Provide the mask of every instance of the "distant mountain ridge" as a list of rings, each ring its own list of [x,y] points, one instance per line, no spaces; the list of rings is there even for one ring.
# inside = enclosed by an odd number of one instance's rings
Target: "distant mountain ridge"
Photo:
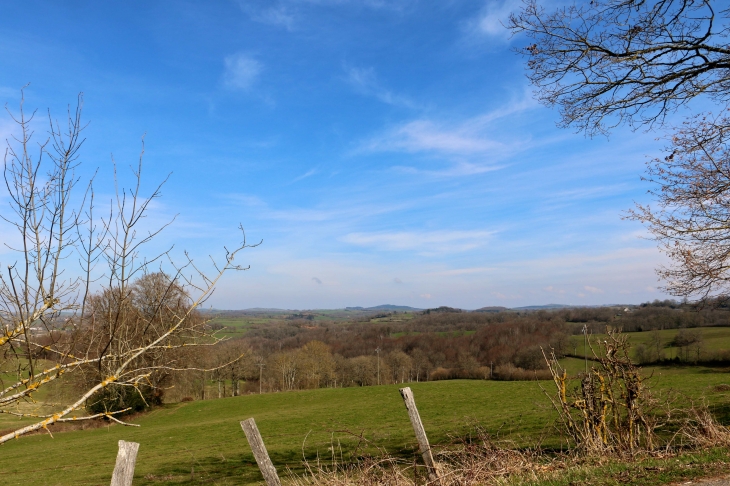
[[[539,310],[560,309],[580,307],[586,307],[584,306],[575,305],[553,304],[547,304],[545,305],[538,305],[524,306],[511,308],[511,310]]]
[[[429,309],[412,307],[403,305],[385,304],[370,307],[356,306],[334,309],[319,309],[325,311],[348,311],[371,312],[421,312],[425,311],[438,312],[454,311],[466,312],[494,313],[508,311],[532,311],[585,308],[608,307],[633,307],[632,304],[577,305],[576,305],[551,303],[543,305],[533,305],[507,308],[503,306],[487,306],[472,310],[463,309],[444,306]],[[254,307],[252,308],[233,310],[217,309],[200,309],[201,312],[207,314],[223,314],[240,312],[245,313],[259,313],[282,314],[297,312],[302,312],[303,310],[293,309],[271,308]],[[317,309],[310,309],[306,312],[316,311]]]
[[[381,305],[370,307],[362,307],[358,306],[356,307],[345,307],[345,310],[368,311],[378,311],[382,310],[393,311],[420,311],[424,309],[407,306],[394,305],[390,304]]]
[[[511,310],[509,308],[501,306],[487,306],[477,309],[476,309],[472,312],[499,312]]]

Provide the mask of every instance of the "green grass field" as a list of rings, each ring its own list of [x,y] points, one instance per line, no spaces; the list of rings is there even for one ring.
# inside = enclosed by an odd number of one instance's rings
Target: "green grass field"
[[[365,317],[377,315],[377,313],[360,311],[326,310],[311,310],[294,313],[281,312],[277,313],[253,313],[236,316],[214,316],[209,323],[225,326],[225,328],[217,333],[220,337],[242,337],[251,327],[264,327],[274,322],[284,322],[295,314],[312,315],[311,325],[321,325],[331,323],[339,323],[344,324],[354,317]],[[399,323],[406,322],[414,318],[416,314],[400,312],[386,317],[372,317],[369,322],[378,323]]]
[[[703,342],[702,347],[703,353],[730,349],[730,327],[704,327],[692,329],[698,331],[702,334]],[[679,331],[678,329],[656,331],[661,338],[663,354],[666,359],[672,359],[678,355],[680,349],[670,344]],[[648,345],[654,331],[644,331],[646,332],[629,332],[623,333],[629,337],[629,343],[634,347],[640,344]],[[584,348],[583,336],[572,336],[572,350],[578,355],[583,356]],[[591,341],[595,343],[605,338],[604,334],[598,334],[590,336]],[[593,347],[598,351],[598,346]],[[588,352],[590,356],[590,349]]]
[[[0,483],[25,485],[31,470],[33,484],[61,485],[108,484],[114,464],[118,439],[141,442],[134,485],[211,483],[218,484],[236,484],[258,482],[261,478],[238,422],[249,417],[255,418],[274,462],[281,472],[287,467],[300,471],[303,455],[311,460],[331,458],[332,445],[348,459],[362,436],[364,450],[374,452],[374,445],[396,455],[414,458],[416,444],[397,385],[375,387],[317,390],[248,396],[170,405],[135,419],[141,428],[114,426],[91,430],[25,437],[1,446]],[[533,445],[542,439],[543,445],[557,447],[559,442],[552,432],[553,413],[536,382],[509,382],[457,380],[411,384],[422,418],[432,443],[447,443],[450,436],[468,434],[477,423],[494,435],[515,440],[521,445]],[[713,385],[730,382],[728,370],[699,367],[653,369],[652,384],[658,390],[677,389],[691,397],[706,395],[723,421],[730,422],[730,392],[713,392]],[[574,359],[567,366],[579,366],[583,361]],[[549,390],[551,382],[541,382]]]

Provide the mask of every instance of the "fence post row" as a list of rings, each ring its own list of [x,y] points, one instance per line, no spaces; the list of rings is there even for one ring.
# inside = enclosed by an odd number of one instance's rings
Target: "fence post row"
[[[429,473],[430,480],[441,484],[441,479],[435,462],[433,458],[430,446],[410,387],[400,388],[400,393],[403,399],[419,445],[419,449]],[[279,478],[267,451],[260,433],[253,418],[248,419],[240,422],[260,470],[268,486],[282,486]],[[137,455],[140,444],[138,443],[119,440],[118,444],[119,448],[115,466],[111,481],[111,486],[131,486],[133,478]]]
[[[399,390],[404,402],[419,445],[419,451],[420,451],[429,474],[429,479],[437,484],[441,484],[441,479],[435,462],[432,453],[420,416],[416,406],[412,391],[409,386]]]
[[[137,455],[140,444],[138,443],[119,440],[118,445],[118,452],[116,462],[111,481],[111,486],[131,486],[133,478]]]
[[[245,434],[254,455],[255,459],[264,478],[267,486],[281,486],[281,484],[275,468],[270,459],[259,431],[253,418],[248,419],[240,422],[242,428]]]

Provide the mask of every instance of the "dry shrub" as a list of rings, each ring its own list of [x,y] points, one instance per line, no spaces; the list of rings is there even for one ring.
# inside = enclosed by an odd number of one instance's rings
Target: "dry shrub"
[[[730,385],[726,384],[719,384],[712,387],[712,390],[716,392],[725,392],[730,391]]]
[[[538,451],[528,451],[516,449],[512,443],[496,444],[481,430],[477,430],[475,436],[469,440],[461,440],[434,452],[442,486],[455,486],[493,484],[505,481],[509,477],[515,475],[535,479],[541,474],[565,467],[565,463],[553,458],[549,460]],[[345,463],[334,458],[324,465],[319,459],[313,464],[305,461],[306,474],[299,476],[290,473],[290,483],[294,486],[349,486],[362,485],[415,486],[421,484],[437,484],[429,481],[426,467],[421,465],[420,454],[416,453],[413,462],[396,458],[381,451],[380,456],[360,458],[353,463]]]
[[[546,394],[558,413],[562,431],[580,453],[590,455],[599,455],[609,453],[628,454],[643,450],[653,451],[657,443],[655,430],[659,425],[657,418],[661,416],[657,401],[651,395],[645,385],[639,369],[630,359],[627,337],[621,331],[608,328],[606,339],[599,343],[597,351],[591,342],[590,349],[593,355],[591,369],[579,375],[580,385],[572,388],[567,372],[561,367],[554,353],[545,358],[557,390],[557,395]]]
[[[571,387],[571,380],[554,355],[545,358],[557,390],[555,395],[546,394],[558,413],[559,429],[574,447],[579,456],[631,455],[639,453],[662,454],[688,447],[695,448],[722,447],[730,446],[730,430],[716,421],[706,404],[676,407],[677,398],[667,398],[661,402],[652,396],[645,384],[639,368],[629,359],[629,347],[626,336],[615,330],[608,328],[606,339],[599,343],[597,350],[591,342],[592,363],[590,371],[578,374],[579,385]],[[727,385],[717,385],[713,389],[718,392],[730,389]],[[672,430],[676,432],[667,437]],[[686,399],[680,402],[686,404]]]
[[[318,460],[315,464],[305,463],[307,472],[300,476],[289,472],[289,484],[296,486],[341,486],[360,485],[364,486],[379,485],[397,486],[414,484],[412,480],[407,477],[407,469],[402,462],[387,455],[380,458],[365,457],[353,464],[339,464],[334,461],[330,464],[323,464]]]
[[[712,414],[704,402],[701,406],[693,406],[680,415],[679,422],[679,429],[674,439],[680,441],[679,445],[688,446],[701,449],[716,447],[726,447],[730,446],[730,430],[718,422]]]
[[[438,367],[432,371],[430,375],[430,380],[435,381],[451,379],[451,373],[449,369],[441,367]]]
[[[537,479],[537,474],[561,467],[560,463],[555,460],[547,461],[546,457],[539,451],[517,449],[514,444],[508,443],[497,444],[491,441],[485,433],[479,433],[477,441],[465,441],[437,452],[435,459],[439,465],[443,485],[464,485],[493,484],[514,475],[530,478]]]
[[[551,379],[551,374],[549,370],[527,370],[517,367],[510,363],[507,364],[501,365],[495,368],[493,376],[494,380],[515,381],[548,380]]]

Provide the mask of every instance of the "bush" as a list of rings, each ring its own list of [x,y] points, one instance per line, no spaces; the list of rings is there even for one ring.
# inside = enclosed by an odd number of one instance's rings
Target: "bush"
[[[107,413],[107,412],[123,410],[123,412],[115,414],[115,416],[121,416],[133,413],[139,412],[149,407],[161,405],[163,401],[164,393],[161,389],[157,389],[147,386],[142,385],[136,388],[115,385],[111,385],[92,396],[87,403],[86,409],[92,414]]]
[[[494,375],[493,377],[495,380],[514,381],[547,380],[551,377],[549,370],[526,370],[519,367],[515,367],[512,363],[507,364],[498,366],[494,371]]]

